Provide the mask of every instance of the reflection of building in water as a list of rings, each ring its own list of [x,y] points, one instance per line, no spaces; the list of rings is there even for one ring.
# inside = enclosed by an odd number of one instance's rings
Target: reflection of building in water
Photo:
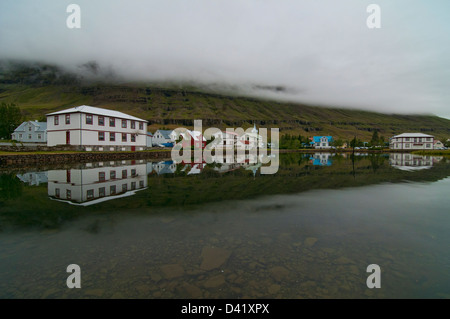
[[[48,181],[47,172],[27,172],[29,173],[15,175],[22,181],[22,182],[30,185],[31,186],[37,186],[43,183],[47,183]]]
[[[136,191],[141,190],[146,188],[148,184],[147,177],[147,167],[146,162],[142,161],[123,161],[117,162],[113,167],[111,163],[105,168],[104,163],[86,164],[84,168],[63,170],[52,170],[48,172],[48,194],[51,199],[65,201],[72,204],[85,206],[94,204],[108,200],[134,195]]]
[[[334,156],[330,153],[316,153],[310,157],[310,163],[314,165],[326,166],[330,166],[332,165],[332,161],[331,157]]]
[[[175,173],[177,167],[175,162],[171,161],[160,161],[162,162],[154,163],[153,164],[153,169],[158,175],[165,174],[171,174]]]
[[[428,169],[432,167],[434,163],[436,163],[443,159],[441,158],[443,157],[426,156],[407,153],[394,153],[390,155],[389,161],[392,167],[403,170],[413,170]]]

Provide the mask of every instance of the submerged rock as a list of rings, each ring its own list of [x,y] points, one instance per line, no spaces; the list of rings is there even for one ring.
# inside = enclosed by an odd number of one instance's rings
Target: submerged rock
[[[289,270],[282,266],[276,266],[272,268],[271,267],[270,272],[271,275],[275,280],[280,281],[289,275]]]
[[[309,237],[305,239],[304,244],[306,247],[310,247],[314,246],[314,245],[318,240],[317,238],[313,237]]]
[[[202,260],[200,267],[202,269],[207,270],[211,270],[219,267],[223,265],[229,258],[231,254],[232,253],[228,250],[222,248],[208,247],[204,247],[201,254]]]
[[[163,274],[165,279],[170,279],[181,276],[184,274],[184,270],[182,266],[178,264],[168,264],[161,267],[161,270]]]

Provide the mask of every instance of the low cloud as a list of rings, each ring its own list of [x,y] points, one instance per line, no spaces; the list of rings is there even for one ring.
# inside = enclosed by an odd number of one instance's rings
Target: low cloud
[[[450,80],[449,5],[448,1],[375,1],[381,8],[381,29],[367,29],[367,6],[374,1],[332,0],[310,1],[240,0],[102,1],[75,1],[81,8],[81,29],[68,29],[66,7],[72,2],[60,1],[38,1],[25,0],[13,2],[3,1],[0,6],[0,58],[35,60],[61,65],[75,72],[126,81],[167,81],[195,83],[217,90],[233,90],[253,96],[330,106],[355,108],[394,113],[433,113],[450,118]]]

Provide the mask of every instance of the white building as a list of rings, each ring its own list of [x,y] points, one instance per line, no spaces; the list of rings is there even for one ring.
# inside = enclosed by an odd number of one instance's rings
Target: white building
[[[38,143],[47,143],[47,122],[30,121],[26,121],[16,128],[14,132],[11,136],[11,139],[21,142]]]
[[[47,146],[66,145],[72,145],[79,146],[88,151],[94,150],[103,151],[129,151],[142,150],[146,147],[147,131],[147,121],[121,112],[84,105],[53,113],[47,114]]]
[[[332,136],[314,136],[312,139],[311,145],[315,147],[313,148],[320,149],[327,149],[331,148],[331,144],[333,141],[333,140]]]
[[[437,140],[435,140],[433,146],[434,149],[443,149],[445,146],[441,141]]]
[[[86,164],[85,168],[78,169],[58,170],[54,170],[48,171],[48,196],[52,199],[62,201],[76,205],[86,206],[113,199],[134,195],[136,191],[147,188],[147,166],[144,160],[140,160],[135,164],[131,161],[125,161],[117,163],[112,161],[112,166],[103,166],[98,163],[94,166],[91,164]]]
[[[157,130],[153,135],[152,141],[153,145],[161,145],[167,143],[175,143],[174,134],[172,130]]]
[[[395,136],[390,139],[390,149],[399,150],[424,150],[429,149],[429,150],[433,149],[434,140],[434,136],[429,135],[421,133],[403,133]]]

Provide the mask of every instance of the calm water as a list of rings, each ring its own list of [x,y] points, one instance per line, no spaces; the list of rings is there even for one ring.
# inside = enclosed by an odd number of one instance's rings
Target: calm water
[[[91,163],[42,168],[2,169],[0,176],[0,298],[450,298],[450,160],[442,157],[423,157],[406,154],[360,155],[353,159],[327,154],[280,154],[280,170],[274,175],[261,175],[258,164],[207,166],[203,164],[177,165],[171,162],[130,161]],[[81,268],[81,289],[68,289],[66,266],[77,263]],[[381,269],[381,289],[368,289],[366,267],[377,263]]]

